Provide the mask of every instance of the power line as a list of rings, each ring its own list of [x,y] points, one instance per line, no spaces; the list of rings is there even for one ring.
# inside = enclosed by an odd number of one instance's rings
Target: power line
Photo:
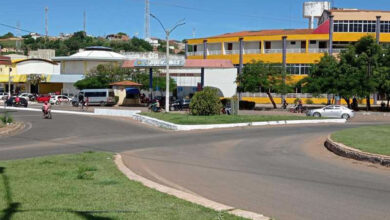
[[[0,26],[2,26],[17,30],[28,33],[38,33],[36,32],[20,28],[16,26],[8,25],[9,24],[0,23]]]
[[[208,9],[202,8],[198,8],[181,5],[172,3],[163,2],[159,2],[151,1],[150,4],[157,5],[162,5],[166,6],[179,8],[189,10],[191,10],[203,12],[211,12],[215,14],[221,14],[226,15],[226,13],[222,12],[223,11]],[[286,21],[290,22],[293,21],[307,24],[307,21],[304,21],[296,19],[292,19],[276,17],[266,16],[260,16],[252,14],[242,13],[233,12],[229,12],[228,14],[229,16],[234,15],[242,17],[248,17],[262,19],[273,20],[286,22]],[[132,0],[135,1],[140,2],[140,0]]]

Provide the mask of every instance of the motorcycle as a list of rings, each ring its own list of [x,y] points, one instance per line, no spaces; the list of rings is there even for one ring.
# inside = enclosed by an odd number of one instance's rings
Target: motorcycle
[[[45,111],[43,111],[43,118],[46,119],[52,119],[52,116],[50,108],[49,110]]]

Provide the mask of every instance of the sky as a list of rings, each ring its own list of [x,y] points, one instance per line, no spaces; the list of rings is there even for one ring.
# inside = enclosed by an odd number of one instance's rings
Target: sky
[[[176,22],[184,18],[187,23],[171,33],[171,38],[179,40],[193,38],[212,36],[226,33],[250,30],[308,28],[308,21],[302,17],[302,7],[304,0],[150,0],[150,11],[161,20],[167,28],[174,26]],[[50,36],[55,36],[61,33],[72,33],[83,29],[83,12],[86,11],[87,23],[87,33],[94,36],[103,36],[114,33],[124,32],[131,36],[144,37],[144,22],[145,0],[19,0],[15,1],[8,1],[2,4],[0,12],[0,34],[12,32],[18,35],[23,35],[29,32],[45,33],[44,7],[48,7],[48,28]],[[334,6],[341,8],[351,8],[381,10],[390,10],[389,0],[334,0]],[[159,24],[151,17],[151,33],[152,37],[165,38],[165,33]],[[16,27],[18,23],[24,31],[20,31],[4,26],[4,24]]]

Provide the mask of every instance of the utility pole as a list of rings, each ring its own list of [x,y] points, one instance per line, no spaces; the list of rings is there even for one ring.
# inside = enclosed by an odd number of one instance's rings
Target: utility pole
[[[170,81],[169,72],[169,39],[170,35],[176,28],[185,24],[184,19],[178,21],[174,27],[170,29],[166,29],[164,25],[162,23],[157,17],[152,14],[149,15],[153,17],[153,18],[157,20],[163,29],[166,35],[166,82],[165,107],[165,111],[168,112],[169,112],[169,103],[170,99],[169,85]]]
[[[150,39],[151,35],[150,37],[150,14],[151,16],[150,11],[150,4],[149,0],[145,0],[145,22],[144,26],[145,30],[144,37],[145,41],[146,39]]]
[[[47,38],[48,36],[48,7],[45,7],[45,34]]]

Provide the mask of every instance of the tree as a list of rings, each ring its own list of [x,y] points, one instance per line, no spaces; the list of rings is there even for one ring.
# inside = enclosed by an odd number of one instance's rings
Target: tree
[[[35,86],[43,82],[46,82],[47,77],[41,74],[30,74],[29,76],[28,74],[27,80],[31,85],[35,85]]]
[[[220,99],[218,95],[218,90],[210,87],[205,87],[202,91],[196,92],[191,100],[190,105],[190,110],[192,115],[215,115],[220,114],[222,106]]]
[[[303,91],[316,95],[321,94],[333,94],[342,97],[350,108],[350,100],[356,93],[356,87],[358,84],[358,80],[354,76],[356,69],[347,64],[353,56],[342,56],[341,60],[339,61],[333,56],[327,54],[321,58],[318,64],[313,65],[312,69],[307,78],[305,78],[298,83],[303,86]]]
[[[377,82],[377,89],[378,93],[384,96],[386,96],[387,102],[387,110],[389,110],[390,106],[389,107],[390,101],[390,52],[389,48],[386,48],[383,55],[380,60],[380,62],[381,66],[374,72],[375,81]]]
[[[237,77],[237,81],[239,84],[239,90],[242,92],[260,92],[262,88],[267,94],[275,110],[277,107],[271,93],[271,91],[278,93],[281,92],[285,93],[292,88],[291,87],[283,83],[282,74],[283,72],[281,64],[275,64],[265,63],[261,61],[253,61],[250,63],[245,65],[243,69],[243,73]]]
[[[352,67],[357,69],[355,77],[360,78],[360,88],[359,95],[362,97],[366,97],[367,106],[367,110],[370,110],[370,94],[376,92],[377,83],[373,75],[376,70],[380,67],[380,59],[383,54],[382,48],[378,45],[373,37],[368,35],[368,36],[363,37],[358,41],[351,47],[347,50],[352,50],[355,54],[356,59],[352,60],[353,62],[348,64]],[[342,53],[341,57],[347,53]]]
[[[104,65],[99,65],[87,74],[84,79],[78,81],[73,85],[80,90],[85,89],[108,88],[110,83],[126,80],[131,80],[136,77],[134,76],[140,73],[139,71],[134,69],[122,68],[119,66],[111,64]]]
[[[15,37],[15,35],[13,33],[9,32],[5,34],[1,36],[0,35],[0,39],[6,39]]]

